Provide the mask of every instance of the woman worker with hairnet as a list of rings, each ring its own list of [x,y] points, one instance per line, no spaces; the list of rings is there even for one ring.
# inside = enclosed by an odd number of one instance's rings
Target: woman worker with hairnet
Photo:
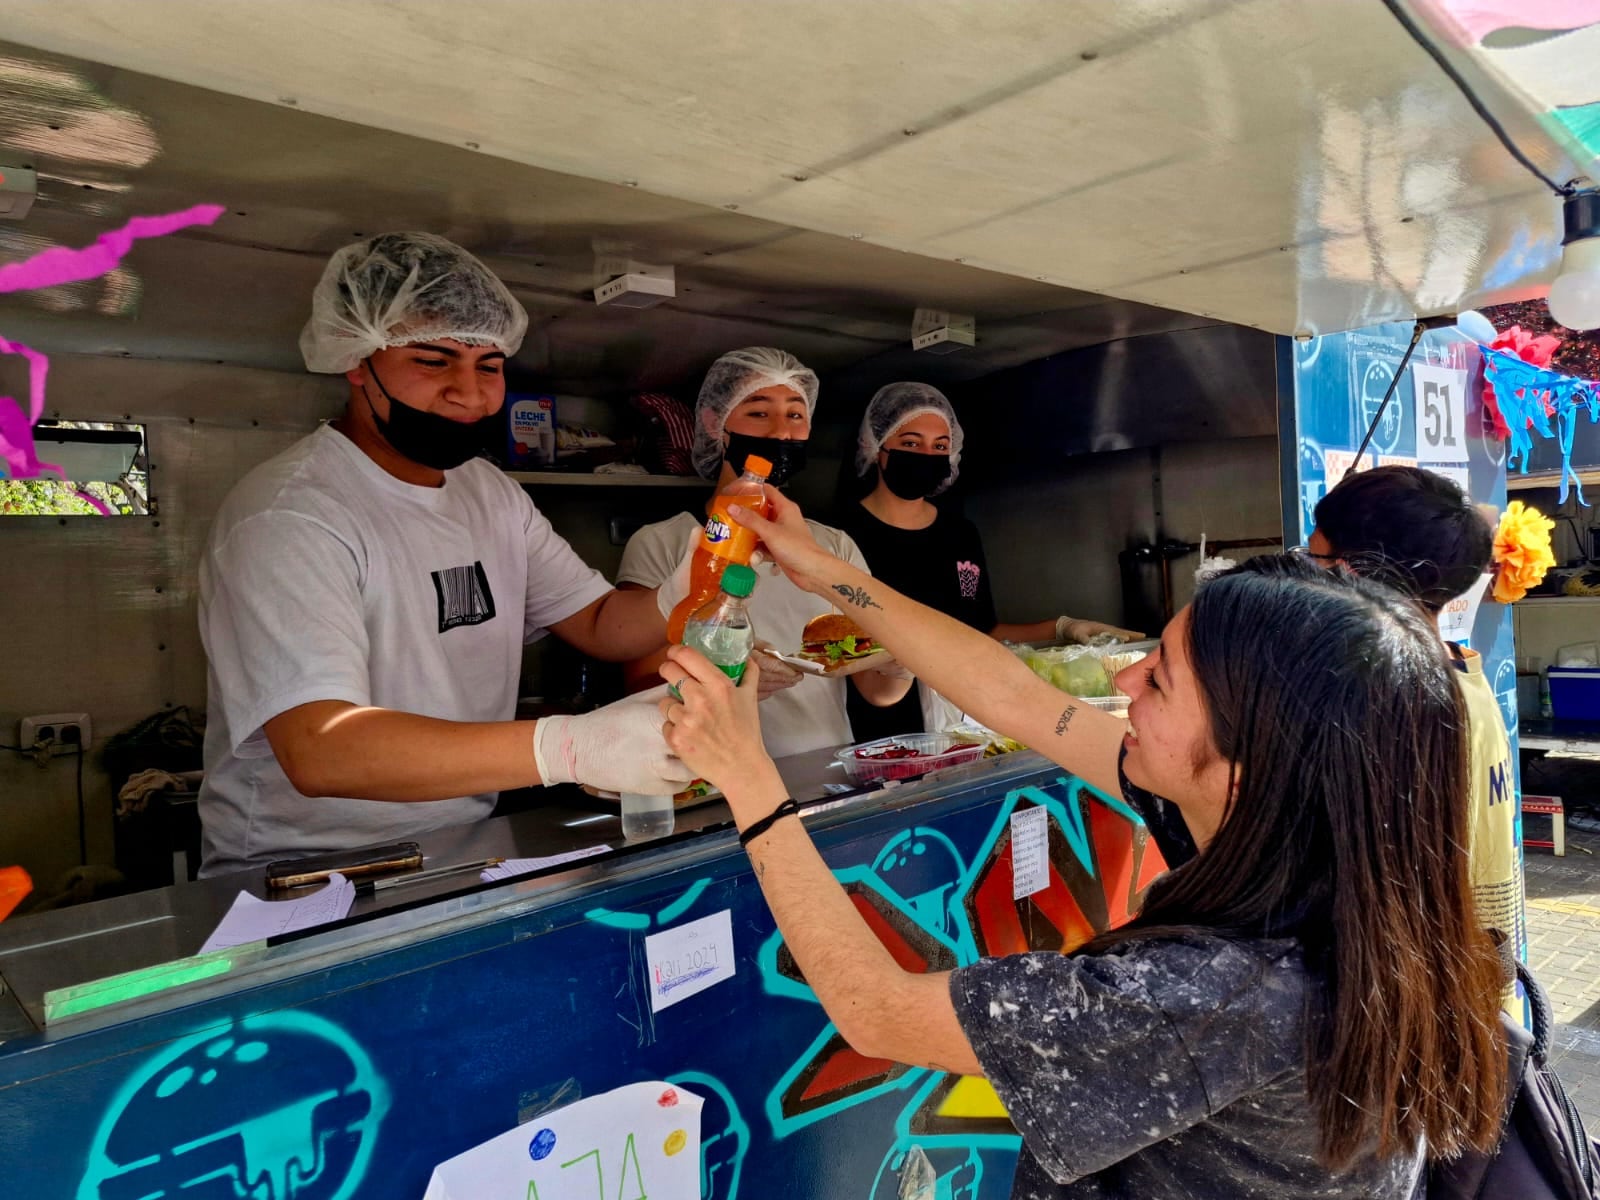
[[[344,375],[348,390],[343,415],[247,474],[226,497],[200,566],[200,627],[209,662],[209,713],[200,804],[206,875],[289,856],[390,842],[490,815],[499,790],[580,780],[617,791],[672,792],[690,777],[665,749],[655,708],[632,699],[580,716],[513,721],[523,645],[549,632],[592,656],[616,662],[659,646],[665,628],[654,594],[621,594],[578,558],[517,485],[475,455],[505,397],[504,362],[522,343],[527,314],[499,279],[466,250],[432,234],[396,233],[366,239],[335,252],[317,286],[300,346],[309,371]]]
[[[951,403],[937,388],[918,382],[895,382],[880,389],[870,402],[859,429],[856,471],[864,480],[876,470],[876,486],[844,520],[846,530],[877,569],[875,573],[897,591],[1005,642],[1071,641],[1083,643],[1102,633],[1133,641],[1141,635],[1096,622],[1064,616],[1029,624],[999,623],[981,538],[971,520],[929,501],[949,488],[957,477],[964,437]],[[858,740],[920,730],[939,731],[960,720],[960,711],[922,684],[917,695],[885,709],[850,703],[849,712]]]
[[[697,472],[720,490],[742,474],[747,455],[759,455],[774,464],[769,483],[781,487],[802,468],[818,391],[817,375],[787,352],[767,347],[750,347],[725,353],[709,368],[695,406],[693,457]],[[762,656],[763,740],[774,758],[852,741],[846,709],[846,680],[804,676],[771,656]],[[659,588],[664,612],[684,593],[661,585],[682,580],[704,518],[685,513],[640,529],[627,543],[618,573],[618,588]],[[757,638],[784,651],[800,648],[804,626],[813,618],[833,610],[826,601],[800,589],[774,568],[763,575],[748,605]],[[912,677],[893,664],[881,669],[861,672],[848,678],[869,705],[893,704],[908,694]],[[808,520],[813,536],[832,553],[865,571],[869,568],[853,541],[839,530]],[[653,653],[626,665],[624,671],[630,689],[656,684],[666,649],[663,639]]]

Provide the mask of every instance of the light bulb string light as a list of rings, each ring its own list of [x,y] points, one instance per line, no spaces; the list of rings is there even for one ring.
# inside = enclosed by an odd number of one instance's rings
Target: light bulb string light
[[[1435,62],[1514,159],[1558,196],[1569,197],[1579,193],[1581,181],[1574,180],[1559,185],[1540,169],[1516,144],[1505,129],[1487,108],[1438,46],[1426,36],[1404,9],[1399,0],[1384,0],[1386,7],[1408,34]]]

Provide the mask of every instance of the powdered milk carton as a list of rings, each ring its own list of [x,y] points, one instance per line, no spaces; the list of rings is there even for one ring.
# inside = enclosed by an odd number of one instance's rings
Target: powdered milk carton
[[[505,408],[507,425],[507,464],[514,469],[534,469],[554,466],[556,462],[556,422],[555,397],[548,395],[507,393]]]

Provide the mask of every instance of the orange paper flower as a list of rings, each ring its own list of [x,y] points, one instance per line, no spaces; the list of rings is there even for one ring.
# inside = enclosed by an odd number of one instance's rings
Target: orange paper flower
[[[1493,557],[1497,565],[1493,589],[1494,600],[1504,605],[1523,599],[1530,587],[1538,585],[1555,562],[1551,547],[1551,535],[1555,522],[1520,501],[1511,501],[1501,518],[1494,538]]]

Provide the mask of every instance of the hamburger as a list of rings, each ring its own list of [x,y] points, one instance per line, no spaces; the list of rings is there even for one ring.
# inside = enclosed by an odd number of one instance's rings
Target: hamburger
[[[801,656],[826,664],[833,664],[865,657],[882,651],[867,634],[848,617],[837,613],[828,613],[812,619],[803,629]]]

